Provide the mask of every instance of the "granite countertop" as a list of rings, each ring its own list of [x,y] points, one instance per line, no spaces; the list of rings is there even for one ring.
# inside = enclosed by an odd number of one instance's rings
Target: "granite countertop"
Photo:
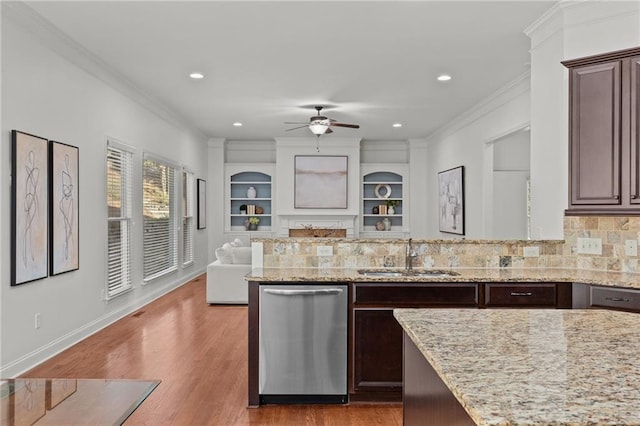
[[[463,268],[446,269],[457,273],[457,275],[428,277],[422,276],[383,277],[375,276],[366,276],[358,273],[358,269],[338,268],[254,268],[244,279],[248,281],[273,282],[404,282],[549,282],[574,282],[597,285],[636,288],[640,289],[640,274],[630,273],[597,271],[563,268]]]
[[[395,309],[394,316],[471,417],[479,425],[640,425],[640,364],[637,357],[640,352],[640,316],[630,313],[602,310],[450,309]]]

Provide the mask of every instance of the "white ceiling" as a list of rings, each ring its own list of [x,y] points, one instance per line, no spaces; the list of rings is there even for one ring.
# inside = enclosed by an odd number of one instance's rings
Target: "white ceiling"
[[[256,140],[287,136],[310,136],[307,128],[288,132],[284,121],[305,121],[314,114],[313,105],[328,105],[325,115],[343,122],[360,124],[360,130],[337,128],[331,136],[356,137],[371,140],[394,140],[424,137],[527,71],[529,59],[529,41],[522,31],[553,5],[556,1],[280,1],[145,1],[131,2],[111,1],[27,2],[34,10],[107,64],[118,74],[208,136],[238,140]],[[453,79],[445,84],[435,80],[440,73],[452,74]],[[205,79],[197,81],[187,77],[194,70],[204,72]],[[403,128],[392,128],[393,122],[402,122]],[[235,121],[243,122],[243,127],[233,127]]]

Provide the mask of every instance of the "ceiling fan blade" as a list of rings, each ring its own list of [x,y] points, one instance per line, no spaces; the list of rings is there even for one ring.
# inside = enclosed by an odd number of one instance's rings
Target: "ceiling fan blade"
[[[360,126],[355,124],[351,124],[335,122],[333,122],[329,125],[331,126],[340,127],[344,127],[358,129],[360,128]]]
[[[332,128],[327,128],[327,129],[324,134],[334,133],[332,132],[334,131],[330,129]]]
[[[286,129],[286,131],[290,131],[308,127],[309,126],[305,124],[305,125],[292,128],[288,129]]]

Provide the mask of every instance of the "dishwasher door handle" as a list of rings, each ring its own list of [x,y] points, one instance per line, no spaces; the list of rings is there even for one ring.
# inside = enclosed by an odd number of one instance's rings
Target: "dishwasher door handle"
[[[285,296],[306,295],[337,295],[342,293],[344,289],[336,288],[312,289],[277,289],[267,288],[262,291],[269,294]]]

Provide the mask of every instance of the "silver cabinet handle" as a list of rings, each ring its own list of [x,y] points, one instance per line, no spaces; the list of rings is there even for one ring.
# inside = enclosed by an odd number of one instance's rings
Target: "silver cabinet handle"
[[[532,292],[511,292],[510,295],[513,296],[532,296]]]
[[[294,289],[290,290],[286,289],[272,289],[268,288],[263,291],[269,294],[286,296],[301,295],[335,295],[343,293],[343,289],[337,288],[315,289]]]
[[[616,302],[629,302],[630,300],[631,299],[627,299],[619,297],[605,297],[605,300]]]

